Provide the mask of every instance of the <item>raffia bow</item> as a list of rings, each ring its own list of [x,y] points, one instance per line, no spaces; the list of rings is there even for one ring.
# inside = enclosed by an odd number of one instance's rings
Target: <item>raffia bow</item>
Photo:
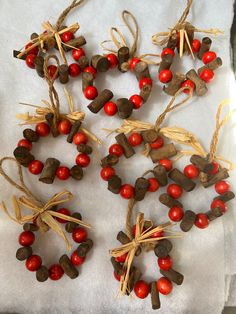
[[[194,60],[194,55],[191,46],[190,42],[186,28],[191,25],[191,28],[196,32],[213,35],[225,34],[222,31],[216,28],[206,29],[200,29],[193,26],[188,22],[186,20],[190,11],[191,5],[192,7],[193,0],[187,0],[187,5],[183,13],[180,18],[174,26],[174,27],[170,28],[170,30],[166,32],[159,32],[155,34],[152,36],[152,40],[153,44],[160,46],[166,45],[171,37],[179,32],[180,38],[180,48],[179,52],[180,58],[181,58],[183,54],[184,46],[185,40],[193,58]]]
[[[20,224],[36,221],[36,222],[39,227],[40,231],[45,232],[51,229],[59,235],[65,242],[68,250],[71,250],[71,246],[66,236],[59,223],[56,222],[55,217],[63,219],[69,222],[74,222],[86,228],[91,228],[91,225],[73,217],[62,214],[55,211],[52,208],[57,205],[70,201],[73,197],[72,193],[66,190],[56,194],[52,197],[45,203],[41,202],[27,187],[24,182],[22,170],[21,165],[14,158],[10,157],[5,157],[0,160],[0,174],[13,186],[25,194],[20,197],[13,196],[12,201],[14,212],[14,217],[10,212],[4,202],[1,203],[1,207],[10,219]],[[18,175],[20,182],[19,184],[13,179],[7,175],[3,169],[3,165],[4,161],[11,161],[15,162],[18,168]],[[33,213],[29,215],[22,215],[23,208],[30,210]]]
[[[44,22],[42,25],[45,31],[38,36],[37,38],[32,40],[32,45],[26,49],[23,49],[17,56],[17,58],[20,58],[26,54],[32,49],[39,46],[44,52],[45,44],[51,40],[55,40],[61,57],[64,64],[67,64],[67,60],[62,45],[75,49],[77,49],[63,42],[62,43],[61,36],[62,34],[68,31],[75,33],[79,28],[80,27],[78,23],[76,23],[72,25],[61,30],[60,29],[66,17],[69,13],[72,10],[80,5],[85,1],[83,0],[74,0],[60,15],[57,21],[55,26],[51,26],[53,25],[48,21],[49,22]]]

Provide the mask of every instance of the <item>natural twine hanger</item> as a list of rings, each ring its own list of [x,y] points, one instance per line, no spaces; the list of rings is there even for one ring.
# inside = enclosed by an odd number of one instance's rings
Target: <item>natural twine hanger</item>
[[[36,221],[36,222],[41,232],[47,232],[50,228],[59,235],[65,241],[68,250],[71,250],[71,246],[66,236],[59,223],[55,221],[55,217],[63,219],[69,222],[74,222],[86,228],[91,228],[91,225],[73,217],[56,212],[53,207],[64,203],[69,201],[73,198],[73,194],[69,191],[65,190],[56,194],[49,199],[46,203],[42,202],[38,197],[34,195],[31,191],[26,185],[24,181],[23,175],[22,168],[15,158],[11,157],[5,157],[0,160],[0,175],[14,187],[23,193],[24,195],[19,197],[13,196],[12,201],[14,212],[13,216],[3,201],[0,205],[9,218],[14,221],[20,224],[28,223]],[[16,176],[12,178],[9,176],[3,168],[3,163],[6,161],[11,161],[16,163],[18,172]],[[29,215],[22,215],[22,207],[26,208],[33,213]],[[18,176],[19,182],[18,184],[16,180]]]

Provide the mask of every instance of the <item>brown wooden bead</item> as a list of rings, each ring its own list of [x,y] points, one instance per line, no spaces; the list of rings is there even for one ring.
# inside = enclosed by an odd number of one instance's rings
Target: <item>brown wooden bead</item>
[[[79,225],[75,222],[70,221],[66,223],[65,228],[68,233],[72,233],[73,231],[73,230]],[[72,217],[77,219],[82,220],[82,217],[80,213],[76,212],[71,215]]]
[[[56,175],[56,171],[60,164],[60,161],[54,158],[48,158],[45,163],[44,167],[40,176],[39,181],[48,184],[52,184],[54,180]]]
[[[199,179],[202,184],[207,182],[209,178],[209,174],[206,173],[201,171],[199,174]]]
[[[188,71],[186,75],[186,77],[192,81],[195,85],[195,91],[198,97],[199,96],[203,96],[208,90],[205,82],[198,76],[197,72],[193,69],[189,71]]]
[[[39,229],[39,228],[36,224],[32,223],[25,223],[23,226],[23,230],[26,231],[32,231],[32,232],[40,230]]]
[[[77,62],[79,66],[81,69],[82,70],[88,66],[89,66],[89,61],[88,57],[84,56],[81,56]]]
[[[53,48],[55,48],[55,46],[57,46],[56,40],[54,38],[50,37],[48,38],[44,41],[44,46],[45,50],[49,50]]]
[[[105,89],[88,105],[88,109],[92,112],[94,113],[98,113],[104,106],[107,102],[111,100],[113,96],[113,94],[110,90],[106,89]]]
[[[235,198],[235,194],[231,191],[227,191],[229,192],[225,192],[225,193],[214,198],[215,199],[222,200],[220,201],[227,202]]]
[[[13,50],[13,57],[18,59],[21,60],[26,60],[27,54],[25,54],[22,56],[21,57],[21,58],[16,57],[21,53],[21,51]]]
[[[108,190],[115,194],[119,194],[122,183],[121,178],[116,175],[112,176],[111,176],[108,181]]]
[[[38,135],[34,130],[28,128],[24,130],[23,133],[24,138],[31,142],[37,142],[39,140],[39,136]]]
[[[206,159],[198,155],[192,155],[190,159],[190,162],[196,166],[200,171],[207,173],[211,172],[213,170],[213,166],[212,163],[208,163],[210,162]]]
[[[168,175],[170,179],[171,179],[176,183],[181,186],[184,190],[188,192],[193,190],[196,186],[196,183],[194,182],[182,173],[182,172],[175,168],[176,169],[171,170]]]
[[[184,216],[180,224],[180,227],[182,231],[187,232],[193,227],[195,221],[196,215],[193,211],[189,210],[187,210],[186,212],[185,210]]]
[[[145,85],[141,88],[140,92],[139,96],[140,95],[143,100],[143,103],[145,103],[148,99],[150,96],[152,90],[152,86],[148,84],[146,85]]]
[[[77,146],[77,150],[82,153],[88,154],[88,155],[92,153],[93,150],[92,147],[86,144],[80,144]]]
[[[48,123],[50,127],[50,130],[53,136],[53,137],[57,137],[59,134],[57,125],[57,121],[56,121],[53,113],[49,113],[45,115],[45,118]]]
[[[149,68],[147,63],[143,61],[141,61],[136,64],[134,69],[136,77],[138,81],[138,83],[141,79],[146,78],[150,78]]]
[[[35,63],[35,68],[38,75],[43,78],[44,76],[44,57],[39,55],[40,56],[36,56],[34,63]]]
[[[87,87],[92,86],[93,86],[94,80],[94,78],[92,74],[88,72],[83,72],[82,75],[82,90],[84,91]]]
[[[119,157],[115,155],[110,154],[108,155],[101,160],[101,165],[102,167],[111,166],[115,166],[119,161]]]
[[[34,32],[34,33],[31,34],[30,39],[33,40],[38,38],[40,36],[38,34]]]
[[[169,95],[174,96],[176,93],[180,88],[182,83],[185,81],[186,77],[184,74],[180,73],[174,73],[172,79],[168,85],[163,87],[164,92]]]
[[[73,179],[77,180],[81,180],[83,177],[83,170],[80,166],[76,165],[74,166],[70,169],[70,175]]]
[[[184,276],[178,272],[172,269],[171,269],[167,271],[160,269],[160,273],[164,276],[168,278],[169,280],[177,284],[178,285],[182,285],[184,278]]]
[[[173,33],[169,39],[168,43],[167,44],[167,48],[173,49],[173,50],[175,49],[177,45],[179,40],[178,37],[177,33]]]
[[[171,242],[167,239],[163,239],[165,240],[159,240],[154,249],[154,252],[156,256],[162,258],[167,257],[170,252],[171,251],[173,246]]]
[[[159,291],[158,292],[156,282],[152,282],[151,285],[151,297],[152,309],[155,310],[160,308],[161,306],[160,302]]]
[[[168,183],[168,179],[166,170],[164,166],[160,165],[156,166],[153,170],[153,173],[158,182],[160,186],[166,186]]]
[[[49,272],[46,266],[41,266],[36,272],[36,277],[37,281],[41,282],[45,282],[49,277]]]
[[[63,64],[61,65],[60,65],[58,69],[59,79],[60,83],[65,84],[69,82],[69,68],[67,64]]]
[[[87,239],[86,241],[80,244],[77,250],[77,252],[78,256],[83,257],[85,257],[89,251],[90,251],[93,246],[93,241],[91,239]]]
[[[73,138],[75,134],[79,131],[80,128],[82,123],[78,120],[76,121],[72,124],[71,130],[68,136],[67,137],[67,142],[71,143],[73,142]]]
[[[204,53],[210,50],[211,44],[212,44],[212,40],[208,37],[204,37],[202,40],[201,46],[198,54],[198,58],[201,60],[203,56]]]
[[[173,57],[171,54],[167,54],[162,57],[162,61],[160,63],[158,72],[160,73],[163,70],[170,69],[171,66],[174,58]]]
[[[131,115],[133,111],[133,104],[128,100],[130,99],[124,98],[119,98],[121,99],[117,99],[117,104],[118,114],[120,118],[125,119],[129,118]]]
[[[121,47],[118,51],[117,56],[118,54],[118,68],[121,72],[125,72],[124,68],[123,70],[122,68],[122,64],[128,62],[129,58],[129,48],[127,47]]]
[[[135,153],[134,149],[133,148],[130,144],[125,134],[123,133],[119,133],[121,134],[118,134],[115,138],[118,144],[122,146],[124,150],[124,155],[127,159],[128,158],[132,157]]]
[[[16,253],[16,258],[20,261],[26,260],[26,259],[32,255],[32,248],[30,247],[22,247],[18,249]]]
[[[158,149],[152,149],[150,152],[150,156],[153,162],[154,163],[158,162],[160,159],[169,158],[175,156],[177,153],[177,151],[174,144],[172,143],[170,143]]]
[[[126,244],[130,242],[130,238],[122,231],[120,231],[117,235],[117,240],[122,244]]]
[[[148,130],[144,131],[141,133],[142,135],[143,140],[147,143],[151,143],[157,140],[158,136],[159,136],[158,132],[157,132],[153,129]]]
[[[208,216],[209,221],[212,221],[219,217],[223,215],[222,210],[220,207],[216,207],[212,209],[205,214]]]
[[[126,294],[129,295],[131,291],[132,292],[135,285],[137,281],[139,281],[142,275],[142,274],[139,270],[139,269],[134,266],[133,266],[131,270],[129,279],[128,284],[128,288],[129,288],[127,292],[126,290]]]
[[[20,147],[15,148],[14,152],[13,153],[17,161],[22,165],[26,167],[35,159],[34,157],[26,147],[18,146]]]
[[[201,72],[206,69],[209,69],[213,71],[217,69],[221,66],[222,66],[222,59],[218,57],[216,59],[210,62],[206,65],[198,69],[198,74],[200,75]]]
[[[148,180],[146,178],[142,177],[138,178],[137,177],[135,184],[135,193],[134,197],[135,201],[140,201],[144,199],[145,195],[148,190],[149,186],[150,185]]]
[[[116,274],[120,276],[124,274],[122,273],[124,273],[122,264],[116,261],[114,257],[111,257],[111,262],[113,266],[114,270],[116,273]]]
[[[217,173],[213,175],[210,175],[208,179],[208,181],[204,182],[202,182],[202,184],[205,188],[209,187],[213,185],[219,181],[223,180],[228,178],[229,176],[227,169],[225,169],[225,168],[221,170]]]
[[[62,45],[64,50],[66,51],[66,52],[71,50],[75,48],[79,48],[86,44],[86,38],[85,40],[84,36],[80,36],[71,40],[66,43],[69,46]],[[70,46],[72,47],[67,47]]]
[[[182,208],[183,206],[179,201],[171,197],[169,194],[165,193],[160,195],[159,200],[162,204],[170,208],[174,207],[177,206],[175,207],[180,207]]]
[[[79,273],[77,269],[72,263],[68,256],[65,253],[64,256],[63,254],[59,260],[59,263],[64,271],[65,274],[72,279],[74,279],[78,277]]]
[[[91,59],[91,65],[99,72],[107,72],[109,68],[109,63],[108,59],[104,56],[100,55],[94,55]]]

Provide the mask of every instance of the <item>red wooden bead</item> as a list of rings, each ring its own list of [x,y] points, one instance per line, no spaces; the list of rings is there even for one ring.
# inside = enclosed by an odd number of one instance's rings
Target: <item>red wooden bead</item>
[[[168,270],[172,268],[173,264],[173,262],[172,258],[168,255],[168,256],[164,258],[160,258],[160,256],[157,261],[158,263],[159,268],[162,270],[168,271]]]
[[[28,149],[30,151],[32,148],[32,143],[26,139],[22,139],[18,142],[17,146],[20,147],[24,147]]]
[[[114,176],[116,174],[115,169],[109,166],[105,166],[107,167],[103,167],[100,173],[102,179],[106,181],[108,181],[110,177]]]
[[[30,271],[36,271],[40,268],[42,264],[42,260],[40,256],[36,255],[31,255],[31,256],[27,258],[26,263],[26,268]]]
[[[170,171],[171,170],[173,165],[172,166],[172,161],[166,158],[167,159],[163,159],[159,160],[159,164],[163,166],[164,168],[165,166],[166,171]]]
[[[148,191],[151,192],[156,192],[159,188],[159,184],[156,178],[150,178],[148,179],[149,185]]]
[[[88,72],[92,74],[95,79],[96,77],[96,73],[97,73],[96,69],[91,66],[87,66],[89,67],[85,67],[83,70],[83,72]]]
[[[166,55],[172,55],[174,58],[175,54],[175,53],[173,49],[169,48],[164,48],[161,54],[161,58],[162,58]]]
[[[191,164],[187,165],[184,169],[184,173],[188,178],[193,179],[197,178],[199,175],[199,169],[195,166]]]
[[[192,80],[188,79],[189,80],[185,80],[181,85],[181,88],[185,87],[189,87],[190,88],[189,90],[188,88],[187,88],[182,91],[187,94],[191,93],[190,92],[190,90],[191,88],[191,91],[193,92],[195,88],[195,85]]]
[[[211,81],[212,79],[213,81],[214,76],[214,72],[212,70],[208,69],[203,69],[205,70],[202,70],[200,74],[200,78],[207,83]]]
[[[126,253],[122,255],[115,258],[116,261],[120,263],[124,263],[127,257],[128,253]]]
[[[154,142],[150,143],[150,145],[152,149],[156,149],[160,148],[164,145],[164,141],[162,137],[159,136]]]
[[[79,76],[79,75],[81,71],[81,70],[78,64],[76,63],[72,63],[71,65],[70,63],[68,70],[69,74],[71,77],[75,77]]]
[[[65,119],[61,120],[58,124],[58,131],[61,135],[62,134],[66,135],[70,133],[72,125],[70,121],[68,119]]]
[[[87,154],[83,153],[79,154],[78,154],[76,158],[76,164],[83,168],[88,166],[90,162],[90,158]]]
[[[217,182],[215,185],[215,190],[218,194],[222,195],[220,194],[224,194],[224,193],[229,191],[230,189],[230,184],[227,182],[222,180],[222,181]]]
[[[119,275],[114,271],[113,273],[114,277],[117,281],[120,281],[121,280],[121,276]]]
[[[61,35],[61,40],[65,43],[73,39],[74,38],[74,34],[72,32],[68,31],[67,31],[62,34]]]
[[[28,67],[34,69],[35,67],[35,63],[36,55],[32,54],[28,54],[25,61]]]
[[[81,257],[79,256],[77,252],[77,250],[76,250],[72,253],[71,257],[71,261],[73,265],[78,266],[82,265],[85,261],[86,257],[87,256]]]
[[[73,230],[72,235],[73,240],[77,243],[81,243],[87,240],[87,232],[84,228],[78,227]]]
[[[110,146],[109,150],[109,154],[114,155],[118,157],[120,157],[124,152],[124,150],[122,146],[118,144],[114,144]]]
[[[60,279],[63,276],[64,272],[61,266],[59,265],[61,264],[54,264],[50,266],[49,271],[49,277],[50,279],[55,281]]]
[[[131,146],[132,145],[134,147],[139,146],[142,142],[143,140],[141,135],[139,134],[141,133],[138,133],[134,132],[133,134],[132,132],[128,138],[128,140]]]
[[[91,86],[89,86],[85,88],[84,92],[84,96],[89,100],[93,100],[98,96],[98,92],[96,88],[97,87]]]
[[[42,123],[37,123],[36,126],[35,130],[38,135],[42,137],[44,137],[48,136],[50,132],[50,128],[48,124],[44,122],[40,122]]]
[[[88,138],[85,133],[81,132],[77,132],[73,137],[73,143],[76,145],[82,144],[86,144],[88,142]]]
[[[171,81],[172,79],[172,72],[170,70],[166,69],[161,71],[160,70],[159,77],[160,82],[165,83],[167,83]]]
[[[133,186],[132,186],[128,184],[125,184],[121,186],[120,193],[121,196],[126,199],[130,199],[133,198],[134,194],[134,190]]]
[[[202,60],[204,64],[207,64],[216,59],[217,57],[216,53],[212,51],[208,51],[204,53],[202,57]]]
[[[30,246],[34,243],[35,239],[35,236],[33,232],[29,231],[23,231],[19,236],[18,240],[20,245],[25,246]]]
[[[107,58],[109,62],[110,68],[115,68],[118,64],[118,59],[116,55],[112,53],[108,54],[107,53],[106,58]]]
[[[143,299],[147,297],[149,293],[150,289],[149,284],[146,282],[142,280],[138,280],[134,286],[134,292],[137,297],[141,299]]]
[[[39,50],[37,46],[34,47],[27,52],[27,56],[28,54],[37,55]],[[34,43],[30,42],[25,46],[25,50],[26,49],[32,46],[33,44]]]
[[[48,74],[50,78],[55,79],[56,79],[58,75],[57,70],[58,69],[57,66],[53,65],[49,65],[47,68]]]
[[[219,163],[218,163],[214,161],[212,162],[213,168],[210,172],[210,174],[216,174],[219,170]]]
[[[143,100],[141,96],[136,94],[134,95],[132,95],[129,99],[133,105],[134,110],[135,109],[139,109],[143,104]]]
[[[152,79],[147,77],[148,78],[142,78],[139,82],[139,88],[142,89],[145,85],[149,85],[152,86],[153,84],[153,83]]]
[[[228,210],[227,206],[222,200],[216,199],[212,201],[211,205],[211,209],[213,209],[217,207],[219,207],[222,211],[222,213],[224,213]]]
[[[71,215],[70,211],[66,208],[59,208],[61,209],[57,209],[56,212],[67,216],[71,216]],[[67,223],[67,220],[57,217],[55,217],[56,220],[61,223]]]
[[[64,166],[61,166],[57,168],[56,173],[57,178],[61,180],[67,180],[70,176],[70,170],[69,168]]]
[[[156,283],[157,289],[161,294],[166,295],[170,294],[173,288],[173,284],[172,283],[169,279],[165,277],[161,277]]]
[[[193,39],[191,46],[192,50],[194,53],[198,53],[200,51],[201,43],[198,39]]]
[[[180,188],[182,187],[176,184],[170,184],[167,188],[167,193],[172,197],[175,199],[176,199],[180,198],[183,192],[182,188]]]
[[[131,59],[129,63],[130,69],[132,71],[134,71],[136,64],[138,64],[141,60],[138,58],[135,57]]]
[[[28,165],[28,169],[32,174],[37,175],[41,173],[43,169],[44,165],[41,161],[37,160],[34,160]]]
[[[181,221],[184,215],[184,212],[182,208],[180,207],[173,207],[169,209],[168,215],[170,219],[171,220],[175,222],[177,222]]]
[[[209,224],[209,220],[206,214],[200,213],[201,214],[197,214],[196,217],[195,222],[195,226],[201,229],[207,228]]]
[[[85,56],[85,52],[83,48],[75,48],[77,49],[73,49],[71,53],[72,53],[72,56],[75,61],[77,61],[83,56]]]
[[[117,105],[113,102],[110,101],[108,102],[104,105],[104,111],[106,115],[110,116],[114,116],[117,112]]]
[[[132,230],[132,234],[134,238],[136,235],[136,225],[133,225]],[[144,228],[140,231],[143,232],[145,230],[147,230],[143,227]]]
[[[164,236],[164,231],[162,230],[163,231],[158,231],[154,232],[151,236],[151,238],[159,238]]]

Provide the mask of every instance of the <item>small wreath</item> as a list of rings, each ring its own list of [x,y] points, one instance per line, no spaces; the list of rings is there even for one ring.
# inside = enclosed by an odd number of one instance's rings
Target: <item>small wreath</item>
[[[206,84],[212,81],[214,77],[214,71],[222,65],[222,60],[218,57],[214,51],[210,51],[212,40],[208,37],[204,37],[201,42],[197,39],[194,38],[194,32],[202,32],[208,34],[214,34],[212,35],[222,34],[221,30],[215,29],[205,30],[201,30],[195,27],[190,23],[186,21],[188,15],[192,4],[192,0],[188,0],[187,6],[181,17],[174,27],[168,32],[161,32],[152,36],[153,43],[160,46],[166,45],[161,54],[162,59],[159,68],[159,81],[167,85],[163,87],[164,92],[173,96],[180,87],[188,87],[193,91],[195,91],[197,96],[202,96],[207,93],[207,88]],[[203,62],[204,66],[200,67],[197,72],[193,69],[189,70],[186,74],[178,73],[173,73],[170,69],[173,64],[175,56],[175,49],[178,48],[180,59],[184,53],[190,54],[194,60],[195,56]],[[188,93],[190,89],[187,89],[183,92]]]
[[[54,78],[51,78],[49,74],[47,64],[49,59],[53,58],[58,62],[57,56],[50,56],[45,59],[45,77],[49,86],[49,94],[50,102],[44,101],[47,107],[42,107],[36,106],[36,115],[31,117],[28,113],[18,115],[18,117],[24,120],[24,124],[29,124],[36,123],[36,127],[35,130],[27,128],[23,132],[24,138],[18,142],[18,146],[14,151],[14,155],[20,164],[28,168],[30,172],[35,175],[41,174],[39,180],[44,183],[52,184],[56,176],[59,180],[67,180],[70,176],[76,180],[81,180],[83,177],[83,168],[86,168],[90,162],[90,158],[89,156],[92,152],[92,147],[88,144],[90,139],[99,142],[99,141],[95,136],[82,126],[82,121],[85,116],[83,112],[75,111],[74,110],[73,100],[66,90],[66,93],[70,109],[70,114],[61,114],[58,94],[53,85],[54,83]],[[31,154],[32,144],[37,142],[42,137],[48,136],[51,132],[54,138],[61,134],[63,135],[67,135],[67,142],[76,144],[79,154],[75,157],[76,165],[70,168],[64,166],[60,166],[60,161],[55,158],[47,158],[45,164],[38,160]]]
[[[144,214],[140,213],[137,216],[136,224],[133,229],[134,229],[132,238],[122,231],[119,232],[116,239],[123,245],[110,251],[112,256],[111,260],[114,270],[114,278],[120,282],[120,293],[123,295],[129,295],[133,291],[138,298],[143,299],[147,297],[150,292],[151,296],[152,309],[158,309],[161,307],[159,294],[168,295],[173,290],[173,283],[179,285],[183,284],[184,276],[178,272],[172,269],[173,261],[169,254],[172,249],[172,243],[167,239],[170,238],[178,237],[173,234],[168,235],[168,228],[172,223],[168,223],[155,227],[151,221],[144,219]],[[155,254],[158,258],[157,262],[160,269],[160,273],[164,276],[157,280],[155,279],[150,283],[148,283],[142,279],[142,274],[137,267],[133,265],[135,256],[140,255],[143,249],[148,250],[153,250]]]

